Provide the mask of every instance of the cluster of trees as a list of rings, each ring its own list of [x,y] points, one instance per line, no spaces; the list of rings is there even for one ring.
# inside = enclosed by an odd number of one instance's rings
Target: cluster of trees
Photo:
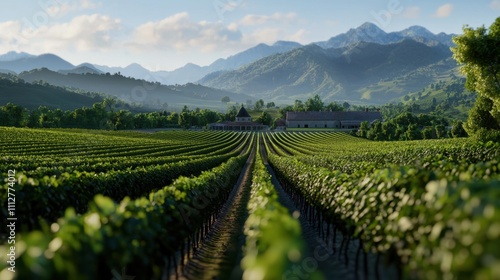
[[[463,137],[467,136],[461,121],[454,121],[450,130],[446,129],[448,125],[447,121],[442,118],[430,115],[420,114],[416,116],[409,112],[405,112],[395,117],[382,122],[376,121],[370,125],[368,122],[361,123],[360,129],[354,133],[358,136],[372,140],[381,141],[413,140],[426,139],[435,139],[453,137]]]
[[[301,100],[295,100],[294,105],[290,105],[282,107],[278,111],[280,117],[284,119],[286,116],[286,112],[294,112],[317,111],[345,111],[350,109],[351,105],[347,102],[341,104],[336,102],[335,101],[325,105],[325,104],[317,94],[312,97],[308,99],[304,102]]]
[[[403,98],[406,106],[412,106],[412,113],[424,113],[433,114],[441,116],[445,116],[450,119],[454,119],[458,118],[463,119],[467,119],[467,108],[472,108],[476,98],[476,95],[465,88],[465,78],[460,78],[451,74],[451,79],[448,81],[440,81],[429,85],[429,86],[413,95],[407,95]]]
[[[127,109],[127,105],[111,98],[107,98],[102,102],[94,103],[92,107],[84,107],[73,110],[50,109],[42,105],[37,109],[30,111],[18,105],[10,103],[0,107],[0,126],[9,126],[39,128],[72,128],[105,129],[119,130],[126,129],[157,128],[180,127],[180,128],[203,127],[210,123],[222,121],[234,121],[239,109],[236,105],[230,106],[225,114],[207,109],[198,108],[191,110],[185,105],[180,113],[163,111],[159,112],[147,112],[133,113]],[[268,125],[272,125],[273,120],[271,116],[268,112],[263,112],[256,121]]]
[[[178,121],[175,116],[164,112],[157,112],[133,114],[128,110],[119,108],[124,105],[114,99],[106,99],[101,102],[94,103],[92,107],[84,107],[72,110],[51,109],[45,106],[41,106],[37,109],[30,111],[18,105],[9,103],[4,106],[0,106],[0,125],[5,126],[27,127],[34,128],[51,128],[66,127],[77,128],[100,129],[121,129],[144,128],[176,126]]]
[[[462,64],[461,70],[466,76],[466,88],[472,92],[477,93],[477,98],[473,108],[469,113],[468,121],[463,125],[468,134],[476,137],[480,140],[493,140],[500,141],[500,16],[488,29],[483,26],[476,29],[465,26],[462,35],[452,38],[457,47],[452,48],[454,58],[458,63]]]

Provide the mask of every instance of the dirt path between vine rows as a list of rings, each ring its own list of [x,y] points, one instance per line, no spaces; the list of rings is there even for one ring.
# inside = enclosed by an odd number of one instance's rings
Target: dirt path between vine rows
[[[207,236],[198,250],[191,255],[187,263],[182,267],[178,267],[179,276],[171,275],[169,280],[180,279],[241,279],[242,273],[240,266],[240,262],[242,258],[242,248],[245,241],[245,237],[243,233],[243,227],[245,222],[248,217],[247,206],[250,194],[250,188],[252,176],[252,165],[255,155],[255,145],[250,155],[242,170],[239,178],[212,229]]]

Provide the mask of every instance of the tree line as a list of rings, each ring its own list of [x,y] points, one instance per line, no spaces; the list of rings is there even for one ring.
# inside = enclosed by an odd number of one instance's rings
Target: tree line
[[[234,121],[236,115],[239,109],[235,106],[231,106],[226,113],[222,113],[206,109],[197,108],[192,110],[185,106],[180,113],[163,111],[159,112],[147,112],[133,113],[127,109],[126,104],[112,98],[106,98],[101,102],[94,103],[92,107],[84,107],[72,110],[51,109],[45,106],[41,106],[37,109],[33,110],[29,110],[18,105],[10,103],[0,107],[0,126],[7,126],[36,128],[74,128],[118,130],[129,129],[164,128],[180,128],[203,127],[210,123],[222,121]],[[270,118],[263,120],[260,119],[256,120],[271,122]]]
[[[436,139],[456,137],[466,137],[467,134],[463,127],[463,122],[455,119],[450,128],[448,123],[444,118],[436,116],[424,114],[415,115],[409,112],[405,112],[395,117],[385,120],[384,122],[376,121],[371,124],[367,122],[362,122],[359,129],[352,134],[358,135],[357,136],[377,141],[402,141],[409,140],[432,139]]]
[[[474,29],[466,25],[463,29],[463,34],[453,38],[455,45],[452,49],[454,59],[461,64],[461,72],[466,75],[466,88],[472,92],[477,93],[477,98],[473,107],[469,113],[468,120],[464,123],[464,127],[468,134],[482,141],[492,140],[496,141],[500,141],[500,17],[498,17],[492,25],[488,29],[484,26]]]

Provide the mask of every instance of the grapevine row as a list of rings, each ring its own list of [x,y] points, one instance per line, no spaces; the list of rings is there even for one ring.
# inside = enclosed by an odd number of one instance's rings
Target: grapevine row
[[[69,208],[63,217],[48,227],[20,235],[18,257],[16,263],[17,277],[21,279],[82,279],[113,278],[113,272],[122,273],[128,266],[127,275],[140,275],[141,279],[158,278],[169,273],[172,267],[176,266],[176,254],[180,252],[183,260],[187,250],[196,249],[212,225],[219,210],[227,198],[250,152],[250,148],[242,155],[236,156],[209,171],[205,171],[195,178],[181,177],[171,184],[145,197],[133,200],[126,198],[118,204],[109,198],[99,195],[95,197],[88,212],[77,216],[73,208]],[[5,263],[0,265],[5,270]]]
[[[292,275],[293,266],[301,263],[304,258],[304,251],[305,245],[302,237],[300,224],[298,220],[290,215],[288,209],[281,205],[278,200],[278,195],[271,181],[271,177],[266,168],[258,151],[254,163],[250,198],[248,205],[249,216],[245,223],[244,230],[246,241],[244,249],[244,257],[241,262],[243,270],[243,279],[253,280],[266,279],[280,279]],[[318,279],[319,274],[314,274],[311,279]]]
[[[402,270],[402,275],[424,279],[492,279],[499,273],[497,263],[500,258],[500,252],[494,248],[500,248],[500,207],[498,203],[500,196],[500,177],[498,173],[500,166],[497,161],[460,165],[460,163],[438,164],[447,167],[442,170],[415,166],[396,166],[392,165],[381,168],[368,167],[364,171],[362,167],[354,174],[349,174],[314,164],[314,157],[310,157],[307,165],[297,158],[279,156],[271,154],[269,158],[284,187],[312,220],[316,221],[321,232],[328,231],[326,238],[330,238],[330,227],[340,232],[346,237],[360,239],[365,249],[384,256],[389,261],[395,262]]]
[[[17,217],[24,220],[23,225],[29,228],[39,228],[39,218],[52,222],[63,214],[66,208],[73,206],[77,213],[82,213],[87,210],[88,204],[96,194],[101,194],[107,196],[114,200],[119,201],[127,196],[134,198],[142,196],[161,187],[169,184],[179,176],[198,175],[203,171],[214,167],[241,153],[245,147],[243,143],[248,143],[249,137],[247,136],[239,148],[221,155],[208,155],[202,158],[169,163],[161,165],[153,165],[135,169],[113,170],[104,173],[84,172],[74,171],[70,173],[63,173],[57,177],[39,177],[31,178],[21,174],[19,179],[17,200],[22,201],[25,206],[17,210]],[[7,201],[6,192],[2,192],[0,201]],[[7,217],[7,211],[4,207],[0,212],[2,217]],[[4,182],[0,188],[6,190],[9,186]],[[0,178],[1,183],[5,179]]]

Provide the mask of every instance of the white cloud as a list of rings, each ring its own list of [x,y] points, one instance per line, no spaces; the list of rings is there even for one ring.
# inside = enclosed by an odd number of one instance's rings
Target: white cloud
[[[403,17],[409,19],[415,19],[420,17],[421,12],[421,8],[420,8],[416,6],[411,6],[407,8],[403,11]]]
[[[256,45],[260,43],[272,44],[280,40],[292,41],[302,43],[306,41],[304,37],[308,34],[305,29],[300,29],[294,33],[287,32],[283,29],[276,27],[270,27],[268,28],[261,28],[257,29],[250,33],[243,36],[242,42],[242,46],[247,47],[251,47]]]
[[[493,9],[500,9],[500,0],[493,0],[492,2],[491,0],[490,7]]]
[[[98,14],[77,16],[70,21],[65,23],[47,24],[38,27],[34,26],[29,27],[20,21],[0,23],[0,30],[10,30],[7,32],[2,32],[1,39],[0,49],[7,50],[21,50],[35,53],[46,52],[54,52],[71,50],[74,51],[99,51],[111,49],[115,44],[115,32],[121,30],[121,20]]]
[[[91,0],[46,0],[44,1],[38,1],[38,4],[41,9],[46,12],[49,16],[54,17],[61,17],[70,13],[73,12],[86,10],[98,8],[102,3],[96,3]]]
[[[453,5],[448,3],[441,6],[437,9],[434,15],[434,17],[443,18],[450,16],[453,9]]]
[[[196,22],[190,20],[187,13],[179,13],[158,21],[145,23],[139,26],[133,31],[133,42],[129,44],[139,49],[149,48],[150,49],[173,49],[179,51],[185,51],[195,49],[205,52],[209,52],[215,49],[229,47],[239,42],[242,36],[236,25],[232,25],[226,26],[221,23],[207,22],[208,21]]]
[[[306,41],[305,37],[308,33],[306,29],[300,29],[295,33],[286,37],[285,39],[291,41],[302,43],[305,43]]]
[[[251,33],[244,36],[243,43],[249,46],[255,45],[259,43],[265,43],[269,44],[273,43],[278,40],[284,35],[282,30],[279,28],[259,28],[261,29],[257,29]]]
[[[240,20],[239,22],[240,24],[245,26],[260,25],[272,23],[289,23],[296,22],[298,19],[297,14],[293,13],[289,13],[285,14],[277,12],[269,16],[265,15],[247,15]]]

